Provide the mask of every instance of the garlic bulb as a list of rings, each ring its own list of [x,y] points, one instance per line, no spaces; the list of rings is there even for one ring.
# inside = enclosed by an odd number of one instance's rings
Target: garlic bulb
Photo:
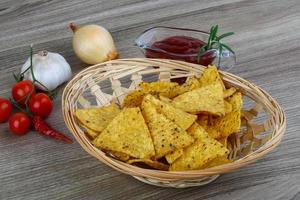
[[[87,25],[82,27],[78,27],[72,23],[69,25],[73,32],[73,48],[75,53],[80,60],[88,64],[95,64],[114,59],[118,58],[118,54],[115,47],[113,39],[110,33],[104,28],[100,26],[96,25]]]
[[[56,88],[61,84],[67,81],[71,78],[72,74],[70,66],[64,58],[64,57],[57,53],[54,53],[45,51],[41,51],[37,53],[39,54],[34,54],[32,58],[32,61],[34,77],[45,86],[47,87],[47,89],[52,90]],[[21,69],[21,73],[25,71],[24,75],[24,79],[33,81],[32,77],[31,70],[27,70],[30,66],[30,58],[28,58],[24,65],[23,65]],[[39,89],[44,90],[46,89],[40,85],[37,82],[36,85]]]

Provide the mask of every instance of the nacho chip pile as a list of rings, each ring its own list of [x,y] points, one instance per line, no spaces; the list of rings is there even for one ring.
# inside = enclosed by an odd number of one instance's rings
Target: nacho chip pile
[[[117,116],[120,112],[120,110],[117,105],[113,103],[113,104],[99,108],[95,108],[81,109],[76,110],[74,114],[77,120],[82,127],[86,129],[86,131],[91,138],[94,138],[99,135],[100,131],[101,133],[105,127],[109,124],[111,120]]]
[[[241,125],[242,94],[234,87],[226,88],[215,66],[209,66],[203,73],[201,77],[190,77],[182,85],[172,82],[154,82],[148,83],[144,82],[139,85],[139,89],[128,94],[123,101],[121,110],[117,105],[113,104],[109,106],[98,108],[78,109],[74,114],[80,126],[82,126],[87,134],[92,140],[92,144],[115,158],[125,162],[139,166],[161,170],[179,171],[203,169],[233,162],[228,159],[227,139],[230,135],[238,132]]]

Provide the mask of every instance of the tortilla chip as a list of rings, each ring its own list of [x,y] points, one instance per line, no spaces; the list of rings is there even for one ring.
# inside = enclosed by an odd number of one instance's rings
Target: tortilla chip
[[[207,115],[203,115],[198,118],[197,123],[201,126],[199,123],[199,122],[205,126],[202,126],[211,138],[216,138],[220,137],[221,133],[211,127],[210,127],[207,132],[206,129],[204,127],[206,127],[207,129],[208,117]],[[183,154],[183,149],[179,149],[165,156],[165,157],[169,164],[171,164]],[[218,143],[219,141],[223,146],[227,148],[227,136],[226,138],[222,138],[218,139]],[[199,135],[192,135],[195,139],[200,138]],[[191,133],[190,131],[187,133]],[[208,132],[209,131],[211,132]]]
[[[217,166],[230,163],[232,162],[234,162],[228,159],[227,160],[227,156],[221,156],[223,157],[218,157],[213,160],[209,162],[202,168],[201,169],[214,167]]]
[[[224,104],[225,114],[232,112],[232,106],[228,101],[224,100]]]
[[[85,131],[91,139],[93,139],[97,137],[100,133],[101,132],[97,132],[90,129],[84,126],[81,127],[85,128]]]
[[[233,96],[228,98],[228,102],[230,103],[232,107],[232,111],[224,116],[222,117],[214,118],[210,121],[210,125],[206,127],[204,127],[211,137],[218,139],[223,137],[227,137],[233,133],[237,133],[240,129],[241,123],[241,111],[243,103],[242,101],[242,97],[241,93],[235,93]]]
[[[156,154],[156,158],[158,159],[169,153],[174,151],[176,149],[180,149],[185,147],[189,145],[194,141],[192,137],[184,130],[170,120],[162,114],[158,113],[154,105],[148,100],[144,99],[142,103],[142,110],[150,131],[153,141]]]
[[[201,85],[197,78],[195,77],[190,77],[185,83],[180,86],[180,94],[182,94],[189,91],[199,88]]]
[[[214,139],[218,139],[222,137],[222,132],[221,132],[213,126],[209,126],[205,128],[206,131],[210,137]]]
[[[133,159],[128,161],[129,164],[138,163],[144,163],[149,166],[155,169],[167,171],[169,167],[169,166],[165,164],[158,161],[156,161],[149,159]]]
[[[93,130],[91,131],[101,132],[111,121],[114,118],[120,113],[120,110],[116,104],[112,104],[107,106],[97,108],[77,109],[74,114],[79,123],[88,129]]]
[[[203,87],[212,84],[217,83],[221,84],[223,90],[225,90],[225,87],[223,82],[215,65],[209,65],[203,72],[201,78],[200,76],[199,80],[201,87]]]
[[[227,99],[228,101],[232,106],[232,112],[236,112],[236,111],[240,113],[241,113],[242,107],[243,107],[243,103],[242,94],[239,92],[236,93]]]
[[[239,131],[240,130],[241,122],[241,117],[242,101],[242,97],[241,93],[235,93],[232,97],[228,98],[229,103],[232,105],[232,112],[231,112],[227,114],[223,117],[217,118],[212,121],[214,122],[212,122],[215,129],[222,133],[221,136],[222,137],[226,137],[230,135]]]
[[[195,122],[188,130],[189,133],[198,139],[190,146],[184,149],[183,155],[172,163],[169,169],[171,171],[176,171],[193,170],[200,169],[204,166],[209,162],[220,156],[224,156],[227,154],[228,150],[221,144],[217,141],[212,138],[210,138],[204,129],[196,123]]]
[[[222,137],[222,133],[217,129],[213,125],[213,124],[215,117],[214,117],[210,115],[206,115],[206,117],[201,116],[203,117],[201,118],[199,117],[197,121],[197,122],[201,127],[205,129],[205,130],[211,138],[216,139],[220,138]]]
[[[146,124],[139,108],[124,108],[122,112],[112,120],[110,124],[106,127],[98,137],[93,140],[93,144],[97,147],[100,147],[101,149],[120,152],[128,155],[135,158],[152,158],[155,154],[152,139]]]
[[[212,126],[211,125],[213,118],[211,116],[207,115],[200,115],[196,121],[201,127],[205,129],[205,130],[211,138],[217,139],[215,138],[220,138],[222,134],[216,129],[214,128],[216,127]]]
[[[225,137],[218,139],[218,143],[219,141],[223,146],[227,148],[227,141],[228,137]]]
[[[198,117],[196,121],[199,125],[203,127],[207,127],[208,125],[209,116],[204,114],[202,115],[198,115]]]
[[[166,155],[165,157],[168,163],[171,164],[177,159],[181,156],[183,155],[183,149],[178,149]]]
[[[232,87],[230,88],[225,90],[223,96],[225,98],[227,98],[231,96],[236,92],[236,88]]]
[[[142,91],[143,91],[146,93],[154,94],[158,94],[169,98],[172,98],[176,96],[180,93],[180,87],[178,83],[172,82],[143,82],[139,84],[139,85]]]
[[[161,95],[159,95],[159,99],[164,102],[167,103],[172,103],[172,100],[168,98]]]
[[[193,90],[180,95],[173,99],[172,105],[187,112],[196,114],[199,113],[203,112],[210,113],[219,116],[221,116],[225,114],[225,112],[223,94],[223,90],[221,84],[217,83],[213,84],[210,84],[210,85]]]
[[[185,130],[191,126],[195,121],[197,118],[197,116],[195,115],[190,114],[174,107],[171,104],[163,102],[153,96],[149,94],[144,97],[145,100],[147,100],[153,104],[158,112],[163,114],[170,120],[179,126],[184,130]]]
[[[114,157],[122,161],[126,161],[130,159],[130,156],[127,154],[115,151],[105,151],[110,154]]]
[[[146,94],[145,92],[140,90],[135,90],[137,91],[133,91],[127,95],[124,99],[122,103],[122,107],[138,107],[140,106],[144,96]]]

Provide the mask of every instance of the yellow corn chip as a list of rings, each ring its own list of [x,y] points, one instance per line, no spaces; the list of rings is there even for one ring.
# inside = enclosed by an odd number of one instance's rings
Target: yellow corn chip
[[[241,117],[242,101],[242,97],[241,93],[235,93],[233,96],[228,98],[228,102],[232,105],[232,112],[231,112],[227,114],[223,117],[217,118],[213,120],[213,127],[220,132],[221,132],[221,137],[226,137],[230,135],[239,131],[240,130],[241,122]]]
[[[77,109],[74,114],[80,124],[87,128],[93,131],[100,132],[108,125],[113,118],[117,116],[120,112],[119,108],[114,104],[110,104],[112,105],[97,108]]]
[[[90,129],[82,125],[83,128],[85,128],[85,131],[91,139],[93,139],[97,137],[100,133],[101,132],[97,132]]]
[[[188,132],[196,138],[197,138],[195,142],[190,146],[184,149],[183,155],[172,163],[169,169],[171,171],[177,171],[192,170],[199,169],[204,166],[209,162],[220,156],[220,157],[226,155],[228,151],[224,146],[217,141],[212,138],[211,139],[202,127],[201,127],[196,123],[195,122],[188,130]]]
[[[214,84],[210,84],[210,85],[193,90],[180,95],[173,99],[172,105],[187,112],[193,113],[197,113],[204,112],[209,113],[220,116],[224,115],[225,113],[223,94],[223,90],[221,85],[220,83],[216,83]]]
[[[227,148],[227,139],[229,138],[225,137],[222,137],[224,138],[217,139],[218,141],[219,142],[225,147]]]
[[[210,126],[208,126],[208,116],[206,115],[202,115],[198,117],[197,124],[198,124],[208,133],[209,137],[214,138],[214,139],[217,138],[221,137],[222,133]],[[173,163],[173,162],[183,154],[183,149],[178,149],[171,153],[165,156],[165,157],[169,164]],[[226,138],[222,138],[218,139],[218,143],[219,142],[225,147],[227,147],[227,136]],[[189,134],[196,139],[201,139],[201,135],[197,135],[198,132],[194,132],[188,131]],[[196,136],[195,134],[196,133]]]
[[[93,144],[97,147],[100,147],[101,149],[120,152],[128,155],[135,158],[150,158],[155,155],[152,139],[146,124],[139,108],[124,108],[122,112],[112,120],[110,124],[106,127],[98,137],[93,140]]]
[[[105,151],[108,153],[114,155],[112,156],[122,161],[126,161],[130,159],[130,156],[127,154],[115,151]]]
[[[195,77],[190,77],[185,83],[180,86],[180,94],[182,94],[189,91],[199,88],[201,85],[197,78]]]
[[[176,149],[180,149],[185,147],[189,145],[193,142],[193,138],[187,134],[187,132],[167,118],[162,114],[158,113],[155,107],[151,102],[146,99],[144,99],[142,103],[142,110],[150,131],[153,141],[156,154],[156,158],[158,159],[169,153],[174,151]]]
[[[239,131],[241,124],[241,111],[243,103],[242,102],[242,97],[241,93],[236,93],[227,99],[232,108],[232,111],[228,113],[224,116],[223,117],[213,118],[208,126],[204,127],[207,132],[208,132],[210,136],[216,139],[219,139],[223,137],[227,137],[233,133],[235,133]]]
[[[165,157],[168,163],[171,164],[182,155],[183,155],[183,149],[178,149],[166,155]]]
[[[171,82],[143,82],[139,85],[141,89],[143,92],[153,94],[157,94],[170,98],[172,98],[176,96],[180,93],[180,86],[177,84],[179,83]]]
[[[228,101],[232,106],[232,112],[233,112],[237,111],[241,113],[242,108],[243,104],[242,95],[239,91],[238,93],[236,93],[232,96],[227,99]]]
[[[232,112],[232,106],[228,101],[224,100],[224,102],[225,114],[227,114],[231,112]]]
[[[201,87],[203,87],[212,84],[217,83],[221,84],[223,90],[225,90],[225,87],[223,82],[215,65],[209,65],[208,68],[207,68],[203,71],[202,75],[199,79],[199,80]]]
[[[149,166],[155,169],[167,171],[169,167],[169,166],[163,163],[156,161],[148,159],[133,159],[128,161],[129,164],[138,163],[144,163]]]
[[[172,100],[168,98],[161,95],[159,95],[159,99],[164,102],[167,103],[172,103]]]
[[[207,126],[205,129],[208,134],[211,138],[217,139],[222,137],[222,132],[221,132],[217,129],[215,128],[217,127],[211,126]]]
[[[140,106],[144,96],[146,94],[145,92],[140,90],[135,90],[137,91],[134,91],[128,94],[124,99],[122,103],[122,107],[138,107]]]
[[[203,127],[207,127],[208,126],[209,116],[207,115],[198,115],[198,119],[196,121],[199,125]]]
[[[216,166],[217,166],[225,164],[231,163],[232,161],[226,158],[228,156],[221,156],[223,157],[218,157],[213,160],[209,162],[204,166],[200,169],[215,167]]]
[[[236,88],[232,87],[230,88],[225,90],[223,96],[225,98],[227,98],[231,96],[236,92]]]
[[[216,139],[216,138],[220,138],[222,134],[217,129],[216,130],[214,126],[211,126],[212,117],[207,115],[199,115],[197,120],[196,122],[202,127],[203,127],[210,137]]]
[[[153,96],[149,94],[144,97],[145,100],[147,100],[153,104],[158,112],[163,114],[170,120],[179,126],[184,130],[185,130],[191,126],[195,121],[197,118],[197,116],[195,115],[190,114],[174,107],[171,104],[163,102]]]

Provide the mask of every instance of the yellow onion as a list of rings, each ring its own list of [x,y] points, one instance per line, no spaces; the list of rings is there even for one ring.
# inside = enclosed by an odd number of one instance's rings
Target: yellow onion
[[[74,23],[70,23],[70,27],[73,32],[73,48],[75,53],[79,59],[85,63],[90,64],[95,64],[118,58],[118,53],[115,47],[113,39],[110,33],[104,28],[100,26],[96,25],[88,25],[81,27],[77,27]]]

